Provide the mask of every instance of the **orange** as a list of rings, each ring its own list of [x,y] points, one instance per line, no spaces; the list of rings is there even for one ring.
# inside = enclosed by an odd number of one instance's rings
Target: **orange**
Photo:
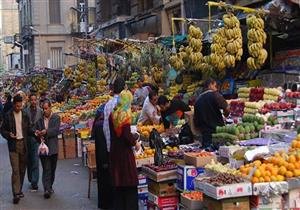
[[[295,155],[290,155],[288,159],[288,162],[291,163],[295,163],[297,160]]]
[[[254,160],[254,164],[257,168],[258,167],[262,164],[260,160],[256,160],[255,162]]]
[[[272,157],[272,160],[271,160],[274,165],[277,165],[279,161],[280,160],[276,157]]]
[[[279,172],[277,172],[281,175],[285,175],[285,174],[287,170],[284,166],[282,166],[279,168]]]
[[[272,176],[270,177],[272,182],[276,182],[277,180],[276,176]]]
[[[296,148],[297,142],[297,140],[293,140],[291,143],[292,148]]]
[[[285,161],[284,162],[283,166],[286,168],[289,166],[289,163]]]
[[[260,182],[258,181],[260,180],[256,177],[253,177],[251,181],[252,181],[253,184],[256,183]]]
[[[258,169],[256,169],[253,176],[259,178],[257,177],[261,177],[261,171]]]
[[[295,165],[293,163],[289,163],[287,168],[289,171],[293,171],[295,169]]]
[[[300,148],[300,141],[299,139],[296,145],[296,148]]]
[[[283,166],[285,164],[285,160],[281,157],[279,158],[278,159],[278,164],[279,166]]]
[[[281,175],[277,175],[277,181],[284,181],[285,179],[285,177]]]
[[[266,171],[265,174],[265,176],[271,176],[271,172],[270,171]]]
[[[280,157],[280,153],[279,152],[275,152],[274,156],[276,157]]]
[[[264,179],[265,182],[271,182],[271,178],[269,176],[265,176]]]
[[[290,178],[294,176],[293,172],[291,171],[287,171],[285,175],[287,178]]]
[[[295,169],[293,172],[294,176],[296,177],[300,176],[300,170],[299,169]]]
[[[296,169],[300,169],[300,162],[297,162],[294,164]]]

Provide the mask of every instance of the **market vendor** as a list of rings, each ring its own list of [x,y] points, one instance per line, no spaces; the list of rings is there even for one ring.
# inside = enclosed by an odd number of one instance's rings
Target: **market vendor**
[[[134,95],[134,99],[133,103],[136,105],[143,106],[143,104],[151,89],[149,86],[143,86],[144,78],[145,77],[141,76],[138,81],[137,84],[138,88],[135,90]]]
[[[158,110],[156,106],[157,104],[158,97],[158,93],[155,91],[150,91],[150,92],[143,105],[143,107],[138,122],[144,125],[156,125],[160,123],[160,117],[158,114]]]
[[[225,117],[229,116],[229,107],[226,101],[222,95],[218,91],[217,84],[214,79],[210,78],[211,79],[206,80],[204,84],[205,91],[199,96],[194,106],[194,122],[196,127],[201,131],[202,137],[202,148],[210,148],[212,141],[212,133],[214,133],[217,126],[223,126],[224,122],[222,114],[220,110],[222,110]]]
[[[158,98],[158,106],[160,107],[161,115],[162,120],[165,128],[166,129],[170,128],[172,126],[176,126],[179,120],[183,118],[184,116],[184,112],[190,111],[191,110],[189,106],[182,101],[175,99],[174,99],[170,101],[166,96],[163,95]]]

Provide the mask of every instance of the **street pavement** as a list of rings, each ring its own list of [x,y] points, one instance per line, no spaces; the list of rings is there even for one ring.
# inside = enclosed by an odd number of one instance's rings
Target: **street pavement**
[[[0,210],[92,210],[97,209],[97,198],[96,181],[92,181],[91,198],[87,199],[88,179],[88,169],[83,166],[81,159],[67,160],[59,160],[56,173],[56,179],[53,187],[55,192],[50,200],[45,200],[43,196],[43,189],[40,176],[39,191],[34,193],[29,191],[30,186],[27,177],[25,178],[23,189],[25,197],[21,199],[18,205],[12,204],[11,177],[11,169],[6,141],[0,136]],[[41,163],[40,165],[40,175],[42,174]]]

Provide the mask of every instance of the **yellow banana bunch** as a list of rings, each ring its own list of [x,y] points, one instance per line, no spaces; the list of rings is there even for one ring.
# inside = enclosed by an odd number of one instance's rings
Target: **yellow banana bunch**
[[[247,39],[248,37],[248,49],[250,56],[252,56],[247,59],[247,65],[250,70],[257,70],[261,68],[265,62],[268,56],[268,55],[267,51],[263,48],[263,46],[266,42],[267,36],[264,30],[264,20],[258,15],[251,15],[247,17],[246,21],[248,28]]]
[[[72,69],[69,67],[65,67],[64,70],[64,77],[69,79],[72,75]]]
[[[169,60],[170,60],[170,63],[173,68],[178,71],[182,70],[184,66],[184,63],[181,57],[182,56],[176,55],[172,55]]]
[[[189,26],[188,35],[188,40],[189,42],[191,38],[194,38],[202,40],[203,34],[200,28],[198,27],[196,27],[192,25]]]
[[[195,52],[197,53],[192,53],[190,56],[190,60],[192,65],[195,65],[201,62],[203,57],[202,53],[200,52]]]
[[[228,13],[223,16],[225,36],[227,40],[226,47],[227,54],[225,58],[225,63],[227,68],[231,68],[236,66],[235,65],[236,61],[240,61],[243,54],[242,43],[242,35],[240,27],[240,23],[237,17],[232,14],[233,13]]]

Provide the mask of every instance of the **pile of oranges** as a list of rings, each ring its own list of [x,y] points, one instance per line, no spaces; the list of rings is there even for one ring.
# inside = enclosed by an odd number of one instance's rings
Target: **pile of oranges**
[[[266,182],[270,182],[283,181],[289,178],[296,177],[300,177],[300,135],[298,135],[296,139],[292,141],[291,146],[288,153],[284,151],[277,152],[266,160],[261,161],[257,160],[249,164],[244,165],[240,167],[240,171],[243,177],[248,178],[250,174],[254,173],[251,179],[252,183]]]
[[[138,132],[143,136],[148,138],[149,137],[152,130],[155,129],[160,133],[163,133],[165,131],[164,126],[163,124],[157,125],[146,125],[138,124],[137,127]]]
[[[154,157],[155,151],[155,149],[147,148],[145,148],[144,152],[141,154],[135,156],[136,159],[142,159],[147,158]]]

